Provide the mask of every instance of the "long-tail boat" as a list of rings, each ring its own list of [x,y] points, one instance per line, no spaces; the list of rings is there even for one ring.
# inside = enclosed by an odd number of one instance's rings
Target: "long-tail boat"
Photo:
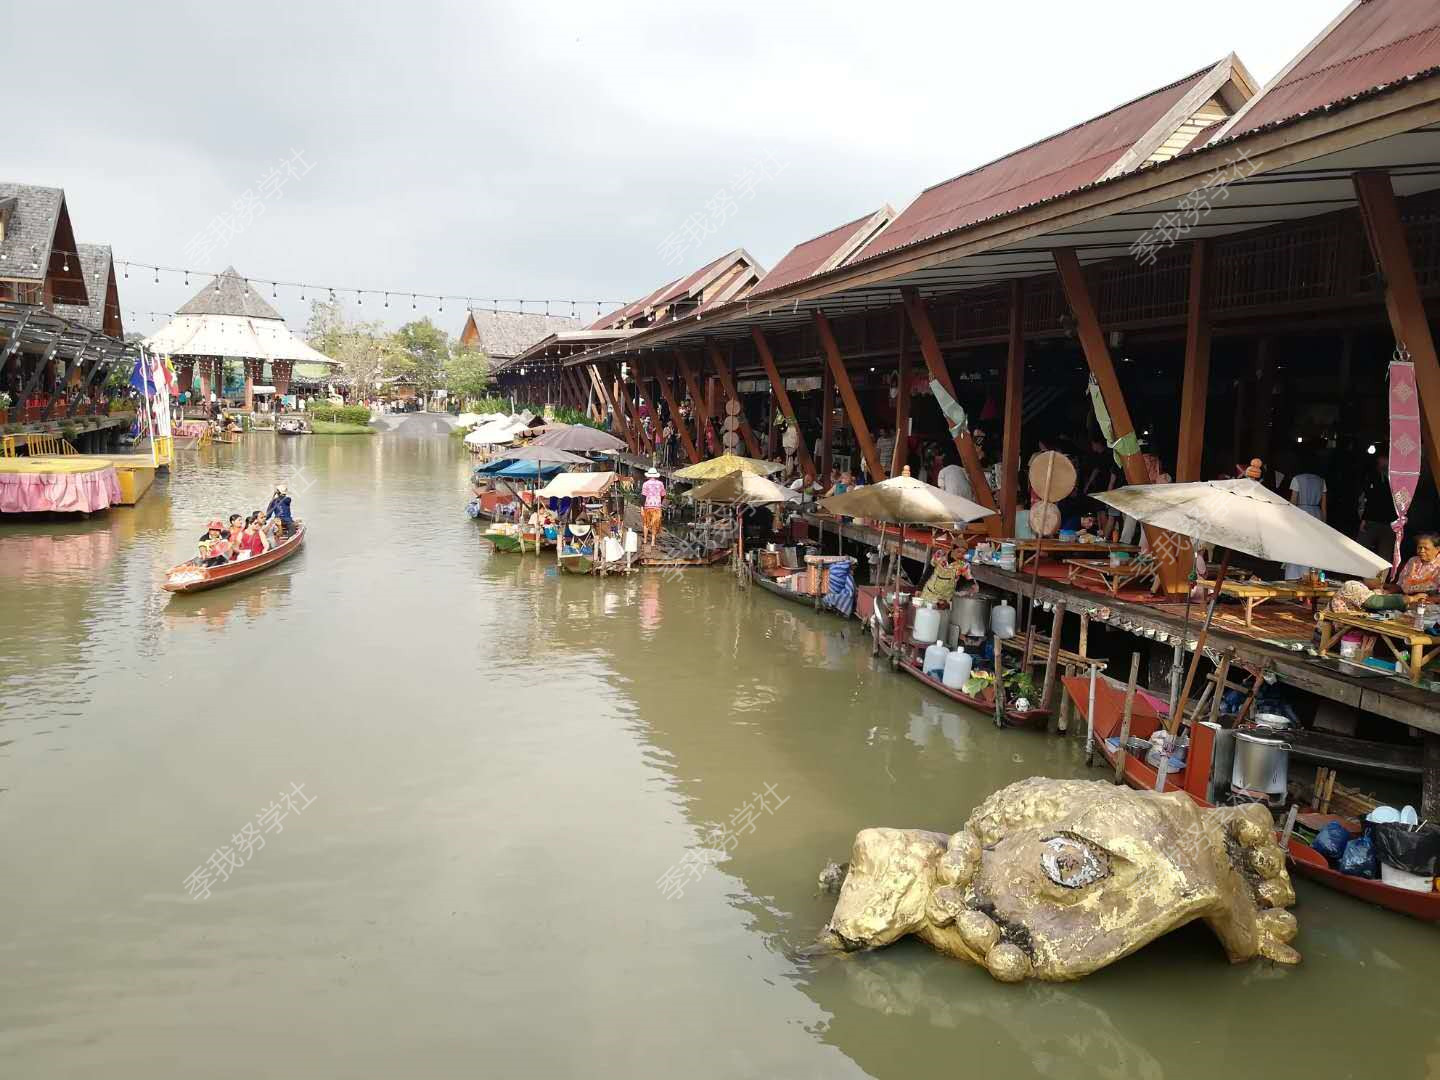
[[[170,593],[191,593],[221,586],[270,568],[297,553],[303,544],[306,529],[303,523],[296,521],[293,532],[270,550],[251,557],[214,566],[202,566],[197,558],[172,567],[166,571],[161,587]]]

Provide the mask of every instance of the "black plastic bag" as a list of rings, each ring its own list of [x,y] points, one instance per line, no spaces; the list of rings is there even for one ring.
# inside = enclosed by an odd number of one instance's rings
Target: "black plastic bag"
[[[1372,829],[1377,855],[1382,862],[1407,872],[1430,877],[1440,876],[1440,827],[1431,825],[1417,832],[1399,823],[1373,824]]]
[[[1374,845],[1368,832],[1362,836],[1350,841],[1346,846],[1338,868],[1344,874],[1366,878],[1375,879],[1380,876],[1379,863],[1375,853]]]
[[[1349,833],[1344,826],[1337,822],[1330,822],[1320,829],[1312,845],[1313,849],[1323,855],[1332,866],[1338,865],[1351,838]]]

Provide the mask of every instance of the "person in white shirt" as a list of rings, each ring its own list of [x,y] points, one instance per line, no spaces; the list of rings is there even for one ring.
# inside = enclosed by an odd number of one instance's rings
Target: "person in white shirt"
[[[1290,480],[1290,501],[1306,513],[1323,521],[1327,515],[1327,486],[1323,477],[1313,473],[1299,473]],[[1286,563],[1284,567],[1285,580],[1297,580],[1306,576],[1311,568],[1298,564]]]
[[[937,478],[937,486],[947,493],[973,500],[974,495],[973,486],[965,468],[952,458],[947,459],[947,464],[939,472]]]

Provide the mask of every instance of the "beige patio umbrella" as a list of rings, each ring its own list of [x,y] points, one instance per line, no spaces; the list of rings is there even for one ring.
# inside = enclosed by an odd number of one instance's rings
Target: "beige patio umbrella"
[[[1243,477],[1235,480],[1132,486],[1095,494],[1096,498],[1139,522],[1223,548],[1209,609],[1183,687],[1167,721],[1167,730],[1173,735],[1188,698],[1228,570],[1232,552],[1239,551],[1266,560],[1292,563],[1369,578],[1387,570],[1391,564],[1255,481]]]
[[[864,486],[822,500],[820,505],[834,514],[868,518],[892,523],[946,526],[973,521],[997,512],[912,477],[907,466],[902,475],[871,485]]]
[[[742,505],[762,506],[801,501],[801,494],[762,476],[741,470],[737,470],[692,489],[688,494],[693,500]]]
[[[688,494],[694,500],[730,504],[736,507],[737,546],[736,555],[740,569],[744,564],[743,528],[741,517],[745,507],[783,504],[801,499],[800,494],[762,476],[739,469],[692,489]]]
[[[675,471],[672,475],[677,479],[688,481],[699,481],[717,479],[728,475],[738,470],[761,476],[767,476],[784,469],[782,464],[759,460],[727,453]]]

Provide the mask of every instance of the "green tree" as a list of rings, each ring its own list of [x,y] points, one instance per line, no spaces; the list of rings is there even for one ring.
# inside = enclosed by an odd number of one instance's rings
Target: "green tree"
[[[462,346],[457,343],[449,352],[444,364],[445,382],[450,394],[458,398],[460,404],[483,397],[490,385],[490,367],[488,358],[482,349]]]
[[[387,356],[386,374],[405,378],[415,386],[418,393],[425,396],[444,385],[448,359],[451,353],[449,338],[446,332],[433,324],[428,317],[404,325],[390,337],[391,348]]]
[[[339,364],[345,377],[363,398],[372,395],[378,379],[386,373],[387,361],[392,348],[390,337],[379,322],[350,321],[342,304],[337,301],[313,301],[306,329],[306,339],[311,346]]]

